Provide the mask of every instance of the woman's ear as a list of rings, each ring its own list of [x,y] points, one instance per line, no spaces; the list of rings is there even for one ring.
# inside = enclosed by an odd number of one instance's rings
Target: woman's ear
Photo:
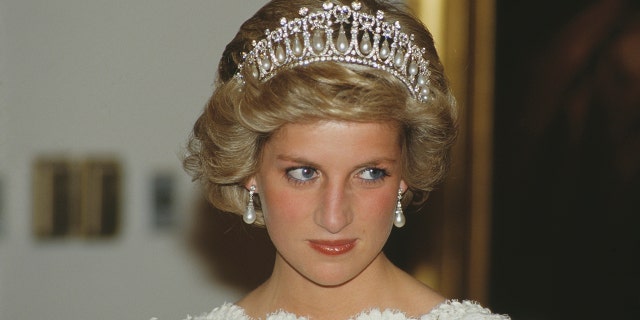
[[[400,183],[400,187],[402,190],[403,194],[407,191],[408,187],[408,186],[404,180],[401,180]]]
[[[256,193],[259,193],[259,188],[258,190],[257,182],[255,176],[251,176],[246,182],[244,185],[244,187],[248,190],[250,190],[251,186],[255,186],[256,189],[255,190]]]

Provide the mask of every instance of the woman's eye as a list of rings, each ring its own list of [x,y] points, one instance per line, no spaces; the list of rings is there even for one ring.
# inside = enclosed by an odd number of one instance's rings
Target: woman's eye
[[[382,179],[387,176],[388,176],[387,172],[383,169],[373,168],[368,168],[363,170],[359,173],[359,177],[364,180],[378,180]]]
[[[317,176],[317,172],[315,169],[308,167],[302,167],[300,168],[288,169],[287,174],[289,177],[299,181],[308,181],[313,179]]]

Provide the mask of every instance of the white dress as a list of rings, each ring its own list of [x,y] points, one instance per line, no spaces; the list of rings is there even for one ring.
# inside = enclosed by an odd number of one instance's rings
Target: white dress
[[[463,301],[449,300],[438,305],[428,313],[417,318],[409,318],[403,312],[386,309],[382,311],[375,309],[363,312],[348,320],[508,320],[511,318],[504,315],[492,314],[490,310],[472,301]],[[183,320],[254,320],[245,314],[244,309],[234,304],[226,303],[221,306],[216,308],[208,314],[203,314],[195,317],[189,316]],[[284,311],[281,311],[268,315],[265,320],[310,320],[306,317],[301,317]]]

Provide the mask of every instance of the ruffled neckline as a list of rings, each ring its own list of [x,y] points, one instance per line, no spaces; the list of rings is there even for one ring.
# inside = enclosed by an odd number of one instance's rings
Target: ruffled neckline
[[[448,319],[472,319],[495,320],[507,320],[511,318],[500,315],[492,314],[490,310],[481,306],[477,302],[466,300],[462,301],[454,300],[447,300],[439,304],[426,314],[416,318],[408,317],[403,311],[388,309],[383,310],[375,309],[364,311],[348,320],[425,320]],[[193,317],[189,316],[184,320],[214,320],[223,319],[227,320],[231,319],[238,320],[258,320],[248,316],[243,308],[233,303],[226,303],[221,306],[216,308],[208,314],[204,314],[198,317]],[[281,310],[268,315],[265,320],[310,320],[309,318],[293,314],[283,310]]]

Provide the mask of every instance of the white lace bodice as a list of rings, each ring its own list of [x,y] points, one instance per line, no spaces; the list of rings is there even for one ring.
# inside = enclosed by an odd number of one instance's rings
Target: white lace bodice
[[[409,318],[403,312],[386,309],[382,311],[375,309],[363,312],[348,320],[509,320],[509,316],[492,314],[490,310],[472,301],[463,301],[449,300],[438,305],[428,313],[418,318]],[[189,316],[184,320],[254,320],[247,316],[243,308],[231,303],[226,303],[221,306],[216,308],[209,313],[194,317]],[[281,311],[268,315],[265,320],[311,320],[306,317],[301,317],[284,311]]]

